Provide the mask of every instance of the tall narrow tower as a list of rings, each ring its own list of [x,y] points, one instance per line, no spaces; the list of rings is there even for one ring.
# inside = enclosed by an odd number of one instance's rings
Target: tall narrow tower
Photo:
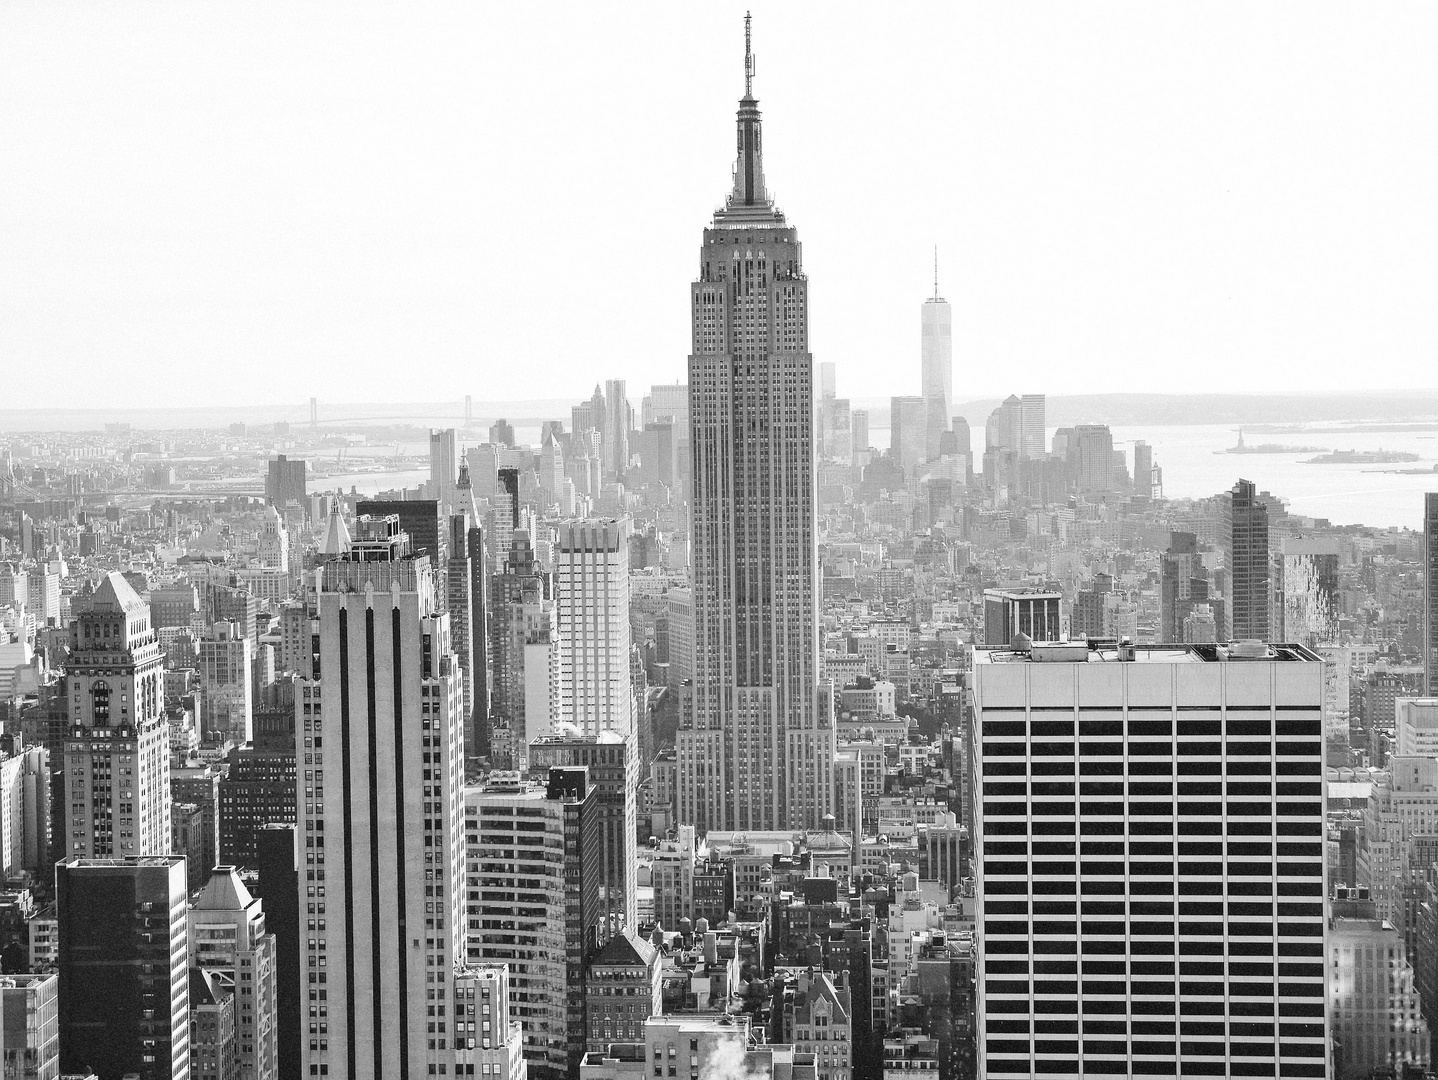
[[[630,670],[630,616],[628,556],[629,518],[613,520],[581,520],[562,524],[555,549],[555,619],[560,683],[559,718],[587,736],[609,731],[631,734],[635,729],[634,700]]]
[[[1270,581],[1268,515],[1267,506],[1257,497],[1253,482],[1240,479],[1228,497],[1228,588],[1231,617],[1231,639],[1236,640],[1251,639],[1265,641],[1270,638]]]
[[[940,297],[938,287],[937,249],[935,249],[934,295],[924,303],[922,310],[922,393],[925,411],[925,461],[934,461],[940,456],[940,438],[948,430],[952,399],[952,361],[951,308],[947,301]]]
[[[453,428],[432,430],[430,434],[430,475],[431,497],[439,502],[442,507],[452,505],[456,501],[457,464],[457,447],[456,434]]]
[[[680,819],[701,829],[755,830],[818,826],[832,803],[834,728],[819,691],[813,402],[814,363],[808,349],[807,288],[797,234],[770,199],[764,185],[760,113],[752,92],[753,63],[746,16],[745,94],[739,103],[733,189],[704,233],[698,278],[691,286],[692,348],[689,371],[693,487],[692,516],[695,647],[693,712],[678,734]]]
[[[324,566],[319,596],[320,679],[300,681],[296,693],[302,727],[297,730],[297,771],[303,772],[297,809],[305,850],[304,878],[296,886],[308,933],[300,940],[309,1020],[320,1027],[302,1051],[306,1075],[359,1078],[433,1075],[454,1062],[454,1043],[436,1045],[429,1005],[449,995],[463,940],[461,795],[464,761],[461,675],[450,645],[449,621],[427,556],[413,556],[397,515],[358,518],[350,552]]]

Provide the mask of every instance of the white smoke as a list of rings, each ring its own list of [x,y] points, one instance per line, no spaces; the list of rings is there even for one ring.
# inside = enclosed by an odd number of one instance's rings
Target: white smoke
[[[746,1060],[746,1047],[743,1038],[736,1033],[735,1037],[721,1037],[707,1047],[700,1073],[700,1080],[769,1080],[769,1073],[756,1061],[752,1067]]]

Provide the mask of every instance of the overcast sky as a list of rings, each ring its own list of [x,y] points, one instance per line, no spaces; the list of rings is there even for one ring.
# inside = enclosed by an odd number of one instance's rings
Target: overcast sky
[[[684,379],[688,293],[704,225],[729,186],[736,102],[742,91],[743,4],[76,3],[12,0],[0,10],[0,403],[14,407],[329,401],[580,398],[601,378],[627,377],[635,401],[650,383]],[[955,306],[955,398],[1022,392],[1284,390],[1438,386],[1438,4],[1166,3],[751,4],[769,186],[804,242],[814,359],[838,363],[839,392],[859,399],[919,392],[919,306],[932,289],[931,247],[939,244],[941,291]]]

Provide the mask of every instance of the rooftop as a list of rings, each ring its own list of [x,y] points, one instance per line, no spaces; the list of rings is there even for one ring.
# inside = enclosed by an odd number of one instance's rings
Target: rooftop
[[[1152,644],[1136,645],[1111,639],[1092,639],[1078,642],[1016,642],[1012,647],[974,646],[975,664],[1021,663],[1117,663],[1180,664],[1269,661],[1322,663],[1320,657],[1302,645],[1248,641],[1205,644]]]

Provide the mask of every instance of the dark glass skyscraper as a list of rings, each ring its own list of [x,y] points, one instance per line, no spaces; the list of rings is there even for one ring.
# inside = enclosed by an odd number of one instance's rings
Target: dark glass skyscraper
[[[1267,508],[1256,496],[1253,482],[1240,479],[1229,495],[1229,563],[1227,569],[1231,618],[1231,640],[1266,640],[1270,638],[1269,541]]]
[[[61,1068],[65,1073],[94,1073],[103,1077],[137,1076],[142,1080],[160,1080],[189,1075],[189,1001],[186,869],[183,857],[161,855],[123,858],[70,858],[56,865],[56,914],[58,918]]]

